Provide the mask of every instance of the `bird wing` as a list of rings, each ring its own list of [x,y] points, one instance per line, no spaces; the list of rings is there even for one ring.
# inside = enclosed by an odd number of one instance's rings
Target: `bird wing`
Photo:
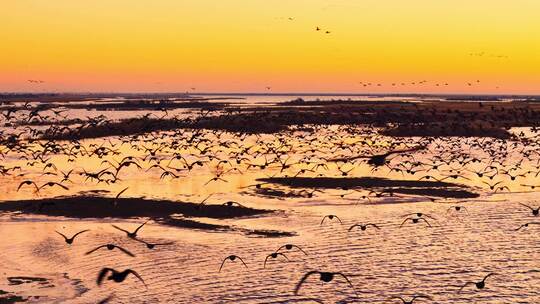
[[[157,243],[153,244],[156,245],[160,246],[161,244],[161,246],[166,245],[172,245],[175,243],[173,242],[166,242],[164,243]]]
[[[146,221],[138,227],[136,229],[134,232],[136,234],[148,221],[149,220]]]
[[[432,227],[430,223],[425,219],[423,218],[419,218],[419,220],[424,220],[422,221],[426,222],[426,225],[427,223],[429,227]]]
[[[78,232],[72,236],[73,239],[80,234],[85,233],[83,232],[91,231],[87,229],[85,230],[81,230],[83,231]]]
[[[514,231],[518,231],[522,229],[522,228],[527,226],[529,224],[522,224],[521,226],[515,229],[514,230]]]
[[[85,253],[85,255],[88,255],[100,249],[100,248],[107,247],[107,245],[102,245],[100,246],[99,246]]]
[[[308,255],[303,249],[296,245],[291,245],[294,247],[298,249],[307,256]]]
[[[466,283],[459,289],[458,293],[462,293],[460,292],[466,287],[472,284],[477,284],[474,282],[468,282]]]
[[[348,231],[350,231],[355,227],[359,226],[359,224],[353,224],[353,225],[349,227]]]
[[[297,284],[294,291],[294,294],[297,295],[299,290],[300,289],[302,285],[308,277],[314,274],[320,274],[320,272],[318,271],[311,271],[307,273],[302,277],[302,278]]]
[[[57,231],[55,231],[56,233],[60,235],[66,240],[68,239],[68,237],[61,233]]]
[[[117,226],[113,224],[112,225],[113,227],[118,230],[122,231],[126,233],[128,233],[130,232]]]
[[[23,185],[28,184],[26,183],[30,181],[24,181],[20,183],[17,189],[17,193]]]
[[[338,273],[335,273],[335,275],[338,275],[344,278],[352,289],[354,290],[354,287],[351,281],[349,280],[347,276],[340,272],[336,272]]]
[[[533,210],[533,208],[525,204],[521,203],[519,203],[519,204],[532,210]]]
[[[128,187],[125,188],[117,194],[115,198],[118,199],[121,194],[122,194],[130,188]]]
[[[243,264],[247,269],[248,267],[241,257],[237,256],[237,257]]]
[[[489,277],[493,275],[495,275],[495,273],[490,273],[488,274],[484,277],[482,281],[484,281]]]
[[[69,190],[69,188],[59,183],[55,183],[57,182],[53,183],[58,186],[59,186],[65,190]]]
[[[205,203],[213,194],[211,194],[207,196],[204,200],[200,202],[201,205]]]
[[[138,278],[144,285],[147,289],[147,286],[145,282],[139,274],[133,270],[129,269],[128,268],[127,272],[132,274]]]
[[[369,223],[365,226],[372,226],[377,229],[381,229],[380,228],[378,225],[371,223]]]
[[[401,223],[400,228],[409,220],[412,218],[407,218]]]
[[[114,270],[110,268],[103,268],[99,273],[97,279],[97,284],[98,286],[101,285],[102,282],[105,277],[109,271],[113,271],[114,273]]]
[[[220,272],[221,271],[223,266],[226,261],[226,260],[230,259],[230,257],[226,257],[222,262],[218,272]]]

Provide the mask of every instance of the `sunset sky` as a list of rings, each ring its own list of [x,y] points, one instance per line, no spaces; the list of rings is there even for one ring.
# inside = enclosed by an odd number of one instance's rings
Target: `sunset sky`
[[[507,93],[540,94],[540,1],[536,0],[406,0],[155,0],[100,0],[84,1],[62,0],[17,0],[0,3],[0,91],[9,91],[182,92],[194,87],[196,92],[324,92],[374,93],[385,92],[465,93]],[[421,85],[410,85],[423,80],[429,81]],[[44,83],[32,83],[27,80],[42,80]],[[361,83],[374,83],[365,87]]]

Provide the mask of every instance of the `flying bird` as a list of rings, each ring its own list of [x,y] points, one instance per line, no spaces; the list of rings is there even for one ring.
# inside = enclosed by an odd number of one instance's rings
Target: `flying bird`
[[[140,280],[144,285],[147,289],[147,285],[139,274],[133,270],[129,269],[127,269],[121,272],[111,268],[104,268],[99,272],[97,280],[97,285],[100,286],[105,278],[106,276],[107,280],[111,280],[117,283],[123,282],[129,274],[132,274]],[[110,273],[108,277],[107,275]]]
[[[320,224],[322,227],[322,225],[327,217],[329,220],[333,220],[335,217],[340,223],[341,225],[342,223],[342,222],[340,218],[338,216],[334,215],[328,215],[324,216]]]
[[[135,257],[135,255],[129,251],[117,245],[113,244],[106,244],[97,247],[85,253],[85,255],[88,255],[102,248],[106,248],[109,250],[117,249],[131,257]]]
[[[474,282],[470,281],[465,283],[459,290],[458,293],[461,293],[464,288],[470,285],[476,285],[474,286],[478,289],[484,289],[485,287],[485,280],[491,276],[495,275],[495,273],[488,273],[481,281],[477,282]]]
[[[122,231],[126,233],[129,238],[136,239],[138,231],[148,222],[148,220],[146,221],[135,229],[133,232],[130,232],[113,224],[112,226],[116,229]]]
[[[219,272],[221,272],[221,270],[226,261],[229,260],[233,262],[238,258],[247,269],[248,267],[244,261],[243,259],[238,256],[234,255],[229,255],[231,256],[226,257],[221,264],[220,269],[219,267]]]
[[[311,271],[307,273],[306,273],[297,284],[294,291],[294,294],[297,295],[301,287],[308,278],[313,275],[319,275],[319,280],[326,283],[330,282],[337,276],[344,278],[352,289],[354,290],[354,287],[351,282],[347,277],[347,276],[340,272],[325,272],[315,271]]]
[[[87,230],[83,230],[79,232],[78,232],[71,237],[69,238],[65,235],[57,231],[54,231],[58,234],[62,236],[67,244],[71,245],[74,241],[75,238],[79,235],[85,232],[89,231],[88,228]]]

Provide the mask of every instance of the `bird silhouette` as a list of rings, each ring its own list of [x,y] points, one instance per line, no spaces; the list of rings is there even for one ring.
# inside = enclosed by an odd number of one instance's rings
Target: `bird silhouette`
[[[327,217],[329,220],[333,220],[335,218],[340,222],[338,223],[342,224],[342,222],[340,218],[338,216],[334,215],[328,215],[324,216],[320,224],[322,227],[322,225]]]
[[[538,207],[534,208],[525,204],[521,203],[519,204],[521,205],[528,208],[529,209],[530,209],[533,216],[538,216],[540,213],[540,207]]]
[[[140,239],[136,238],[134,239],[136,240],[144,244],[145,244],[148,249],[153,249],[157,246],[162,246],[175,244],[173,243],[175,242],[158,243],[150,243]]]
[[[491,276],[495,275],[495,273],[488,273],[481,281],[477,282],[474,282],[470,281],[465,283],[459,290],[458,293],[461,293],[464,288],[470,285],[475,285],[477,289],[484,289],[485,287],[485,280]]]
[[[238,258],[247,269],[248,267],[244,261],[243,259],[238,256],[234,255],[230,255],[223,260],[219,269],[219,272],[221,272],[221,270],[226,261],[229,260],[233,262]]]
[[[265,259],[263,266],[263,268],[266,268],[266,264],[269,258],[275,259],[279,257],[279,256],[283,256],[288,262],[289,260],[285,254],[277,252],[273,252],[273,253],[268,254]]]
[[[425,299],[432,300],[432,298],[428,296],[422,295],[416,295],[412,297],[411,300],[408,301],[401,297],[395,296],[390,298],[390,300],[394,299],[398,299],[402,301],[403,304],[413,304],[416,299]]]
[[[135,255],[129,251],[121,247],[114,244],[106,244],[97,247],[85,253],[85,255],[88,255],[102,248],[106,248],[109,250],[118,249],[122,252],[128,255],[128,256],[135,257]]]
[[[113,224],[112,226],[116,229],[122,231],[126,233],[129,238],[136,239],[138,231],[149,221],[145,221],[144,223],[140,225],[132,232],[128,231]]]
[[[21,182],[18,187],[17,189],[17,193],[21,188],[22,186],[27,185],[32,185],[34,186],[36,190],[35,192],[39,192],[40,189],[36,183],[30,180],[26,180],[22,182]]]
[[[319,276],[319,280],[325,283],[331,282],[336,276],[339,276],[345,279],[351,288],[354,290],[354,287],[351,282],[347,277],[347,276],[340,272],[327,272],[315,271],[311,271],[307,273],[306,273],[297,284],[294,291],[294,294],[297,295],[300,289],[304,283],[310,276],[318,274]]]
[[[278,252],[282,250],[283,249],[290,251],[291,250],[294,248],[298,249],[300,251],[306,255],[306,256],[308,255],[303,249],[296,245],[292,244],[285,244],[277,249],[276,252]]]
[[[524,228],[526,228],[530,226],[531,225],[540,225],[540,222],[530,222],[528,223],[522,224],[521,226],[516,229],[514,229],[514,231],[518,231]]]
[[[468,215],[469,213],[466,207],[457,205],[456,206],[452,206],[447,209],[447,212],[449,212],[453,210],[457,212],[461,211],[462,210],[466,212]]]
[[[370,226],[375,228],[377,229],[381,229],[376,224],[370,223],[364,224],[356,223],[349,227],[348,231],[350,231],[356,227],[360,227],[361,230],[364,231]]]
[[[48,182],[39,187],[39,191],[40,190],[46,187],[52,187],[57,186],[63,188],[65,190],[69,190],[69,188],[59,183],[55,182]]]
[[[79,235],[85,232],[90,231],[90,230],[86,229],[88,230],[83,230],[79,232],[78,232],[71,237],[69,238],[65,235],[57,231],[54,231],[58,234],[62,236],[67,244],[71,245],[74,241],[75,238]]]
[[[416,224],[420,222],[420,221],[424,221],[430,228],[432,227],[430,223],[424,218],[416,218],[408,217],[401,223],[400,228],[408,221],[411,221],[411,223]]]
[[[110,268],[103,268],[99,273],[97,279],[97,285],[100,286],[105,278],[108,280],[111,280],[117,283],[120,283],[124,281],[129,274],[132,274],[140,280],[147,289],[147,285],[139,274],[133,270],[129,269],[120,272],[114,269]]]

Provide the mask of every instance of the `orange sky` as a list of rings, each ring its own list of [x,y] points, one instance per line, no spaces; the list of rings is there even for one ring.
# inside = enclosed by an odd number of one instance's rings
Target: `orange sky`
[[[84,1],[62,0],[19,0],[0,3],[0,91],[153,91],[186,91],[193,87],[199,92],[264,92],[266,86],[272,86],[271,92],[348,92],[507,93],[540,94],[540,1],[536,0],[447,0],[278,0],[274,1],[250,0],[102,0]],[[364,87],[360,82],[382,83],[380,87],[375,85]],[[410,85],[425,79],[427,84]],[[45,83],[31,83],[27,80],[41,80]]]

